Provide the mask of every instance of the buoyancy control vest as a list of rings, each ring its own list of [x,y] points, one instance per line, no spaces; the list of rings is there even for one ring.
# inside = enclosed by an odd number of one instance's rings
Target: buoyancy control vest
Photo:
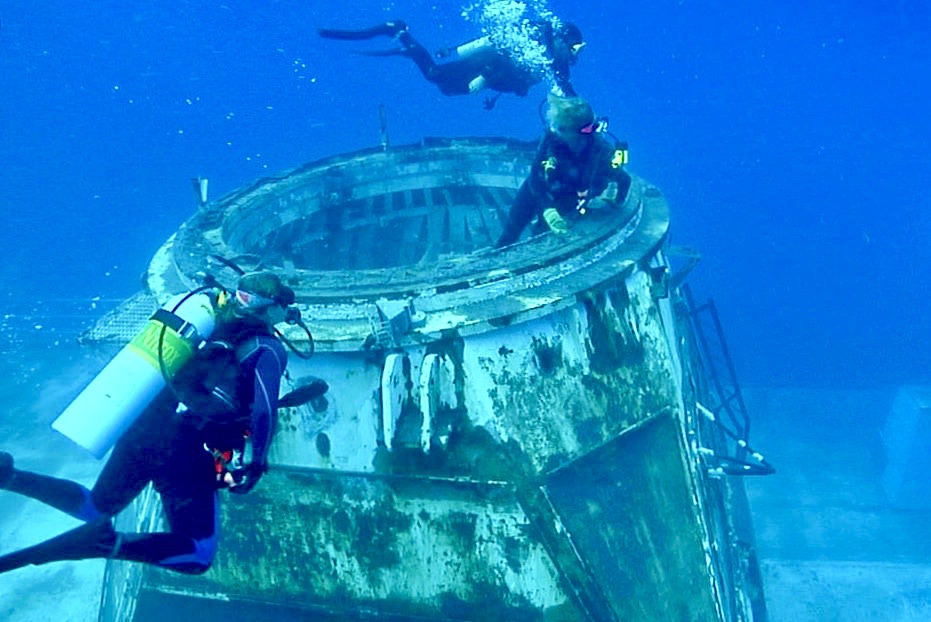
[[[176,375],[173,386],[180,405],[178,411],[183,423],[196,429],[205,450],[213,455],[218,481],[222,481],[224,474],[231,473],[234,480],[239,480],[237,473],[246,468],[252,460],[251,441],[251,414],[254,395],[254,371],[246,361],[253,350],[255,332],[245,335],[234,335],[238,343],[217,339],[206,341],[187,364]]]
[[[235,345],[223,340],[210,340],[203,344],[188,363],[176,374],[173,383],[177,397],[184,406],[185,419],[199,429],[203,429],[210,423],[218,425],[248,422],[248,398],[246,394],[245,375],[238,349]]]

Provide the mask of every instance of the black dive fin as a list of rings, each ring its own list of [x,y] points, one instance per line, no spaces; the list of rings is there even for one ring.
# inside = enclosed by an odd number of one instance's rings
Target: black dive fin
[[[404,56],[407,52],[407,48],[394,48],[392,49],[360,51],[354,51],[353,54],[375,57]]]
[[[324,395],[328,390],[328,384],[323,380],[318,378],[314,378],[309,382],[299,387],[279,398],[278,403],[278,408],[288,408],[302,405],[307,403]]]
[[[383,23],[368,29],[356,30],[318,29],[318,35],[323,38],[341,40],[366,40],[381,36],[395,36],[400,32],[407,29],[405,22],[399,20]]]
[[[110,519],[102,519],[86,524],[36,545],[0,557],[0,574],[29,565],[38,565],[56,561],[111,557],[118,549],[118,537],[112,526]]]

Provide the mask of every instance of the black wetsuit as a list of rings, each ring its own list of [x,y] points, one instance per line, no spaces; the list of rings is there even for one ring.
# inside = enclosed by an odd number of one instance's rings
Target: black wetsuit
[[[425,78],[436,85],[444,95],[450,96],[471,94],[473,81],[480,77],[484,77],[484,84],[479,88],[523,96],[527,95],[530,88],[546,77],[542,71],[518,64],[506,51],[492,48],[478,50],[473,54],[438,64],[429,51],[412,36],[403,21],[394,21],[363,30],[345,30],[323,29],[317,32],[324,38],[347,40],[363,40],[381,36],[391,36],[397,39],[401,47],[380,52],[367,52],[371,55],[403,55],[413,60]],[[565,96],[576,96],[569,80],[570,67],[575,58],[567,52],[563,54],[557,52],[552,24],[542,22],[537,25],[536,31],[539,35],[539,41],[545,48],[550,62],[547,71]]]
[[[257,320],[237,320],[219,327],[211,339],[233,343],[238,364],[236,392],[243,398],[238,412],[226,422],[195,417],[194,410],[179,414],[176,394],[166,388],[149,406],[120,439],[91,491],[75,482],[14,469],[0,487],[32,497],[86,522],[86,525],[41,544],[0,557],[0,572],[27,565],[67,559],[106,557],[149,563],[188,574],[207,571],[215,555],[219,526],[218,489],[223,488],[214,455],[205,450],[205,445],[223,450],[233,448],[217,446],[218,439],[242,439],[247,427],[252,447],[253,459],[242,485],[230,489],[235,492],[248,492],[264,471],[274,425],[280,381],[286,365],[286,354],[280,342]],[[114,533],[110,520],[142,492],[150,481],[160,496],[169,530],[165,533]]]
[[[517,241],[525,227],[537,218],[533,233],[541,233],[547,229],[546,223],[540,216],[545,209],[554,207],[565,220],[575,220],[580,214],[578,207],[584,204],[584,198],[591,199],[602,193],[612,181],[617,184],[617,204],[623,202],[631,183],[631,178],[617,162],[616,157],[617,149],[598,133],[592,134],[586,147],[580,153],[573,153],[565,142],[552,132],[547,131],[537,149],[529,174],[520,187],[508,215],[508,219],[496,246],[501,247]]]
[[[540,77],[527,68],[519,66],[507,55],[495,49],[481,50],[467,57],[443,63],[436,63],[426,49],[406,32],[398,37],[404,46],[403,54],[413,60],[425,78],[436,85],[444,95],[450,96],[471,94],[470,84],[481,75],[485,80],[483,88],[505,93],[513,93],[521,97],[526,96],[532,86],[540,82]]]

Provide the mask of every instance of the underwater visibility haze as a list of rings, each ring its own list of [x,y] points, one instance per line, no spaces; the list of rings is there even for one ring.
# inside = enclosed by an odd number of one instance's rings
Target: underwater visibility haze
[[[574,2],[553,0],[545,7],[579,26],[588,42],[571,74],[575,89],[611,120],[611,131],[631,145],[630,169],[663,188],[673,211],[672,243],[695,247],[704,257],[690,278],[699,296],[716,299],[741,381],[754,385],[856,387],[928,382],[931,323],[926,319],[931,226],[928,216],[930,49],[926,41],[931,7],[916,1],[749,2],[725,5],[710,1]],[[0,290],[9,326],[21,319],[28,330],[59,330],[58,339],[78,333],[53,318],[90,320],[102,311],[91,300],[116,301],[136,291],[149,257],[195,208],[189,179],[207,177],[212,198],[301,163],[379,144],[379,105],[385,106],[391,144],[407,144],[428,136],[508,136],[530,140],[541,133],[538,107],[546,89],[538,84],[525,99],[506,94],[487,112],[479,96],[443,97],[406,59],[363,56],[360,48],[318,38],[318,27],[361,28],[390,19],[403,19],[430,50],[461,43],[477,35],[479,27],[456,3],[353,1],[349,10],[325,3],[169,0],[160,4],[106,1],[95,3],[6,1],[0,3],[0,203],[4,219]],[[374,40],[369,48],[388,47],[389,40]]]
[[[778,476],[746,480],[769,602],[792,621],[811,599],[844,619],[811,614],[817,621],[872,619],[898,589],[897,604],[925,620],[931,608],[922,585],[931,573],[926,515],[894,504],[881,480],[893,459],[909,466],[908,479],[923,484],[923,468],[913,469],[910,432],[880,452],[880,429],[899,386],[931,384],[931,322],[928,318],[931,256],[931,114],[930,4],[922,0],[651,1],[485,0],[474,3],[355,0],[345,4],[276,0],[42,2],[0,0],[0,361],[7,406],[0,418],[1,450],[17,454],[18,463],[90,483],[101,466],[45,427],[89,379],[88,352],[75,344],[81,331],[140,288],[151,257],[196,209],[191,179],[208,179],[211,200],[309,162],[381,145],[383,122],[392,146],[415,144],[427,137],[509,137],[531,142],[543,132],[541,109],[548,87],[538,83],[525,98],[503,94],[488,111],[484,95],[443,96],[406,57],[362,54],[393,47],[390,37],[345,42],[318,37],[318,29],[362,29],[400,19],[431,52],[473,39],[488,25],[481,12],[491,6],[551,13],[579,26],[586,43],[571,73],[572,86],[610,121],[610,133],[629,144],[629,170],[660,188],[670,206],[670,263],[684,266],[691,248],[702,256],[687,278],[697,301],[715,300],[738,378],[756,415],[754,446],[773,460]],[[95,594],[76,594],[71,585],[101,585],[95,561],[63,567],[69,581],[48,580],[40,573],[0,594],[3,615],[44,615],[28,597],[43,589],[43,601],[96,608]],[[62,530],[43,522],[48,509],[2,501],[3,553]],[[842,579],[810,578],[826,559]],[[857,610],[836,609],[868,592]]]

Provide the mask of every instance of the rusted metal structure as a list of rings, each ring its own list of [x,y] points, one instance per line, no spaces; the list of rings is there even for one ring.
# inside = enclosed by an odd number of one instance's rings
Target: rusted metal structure
[[[661,191],[637,177],[622,209],[591,213],[564,236],[541,234],[500,250],[492,248],[516,191],[527,172],[534,145],[502,139],[436,139],[415,145],[335,156],[262,181],[201,207],[157,253],[148,269],[147,290],[109,315],[87,336],[92,342],[124,339],[158,302],[200,284],[206,271],[229,283],[234,276],[213,255],[237,260],[244,268],[271,267],[285,275],[316,338],[316,355],[308,361],[291,358],[290,383],[312,373],[330,383],[326,399],[280,412],[270,471],[250,496],[225,499],[220,553],[211,571],[195,578],[125,563],[109,562],[100,620],[154,620],[166,611],[235,612],[251,620],[518,620],[539,621],[686,620],[759,620],[765,617],[741,481],[721,476],[721,459],[735,450],[710,419],[739,397],[719,382],[709,382],[692,313],[666,245],[670,214]],[[124,524],[157,525],[157,502],[149,495],[121,518]],[[285,333],[300,345],[301,332]]]

